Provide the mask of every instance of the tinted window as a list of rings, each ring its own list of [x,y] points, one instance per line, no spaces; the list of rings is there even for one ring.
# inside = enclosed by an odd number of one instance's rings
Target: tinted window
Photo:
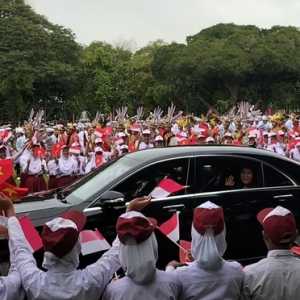
[[[176,195],[182,194],[189,193],[190,189],[191,175],[190,177],[191,164],[190,166],[192,160],[188,159],[175,159],[151,165],[132,175],[127,179],[121,183],[117,186],[112,189],[114,190],[123,193],[127,199],[131,199],[140,196],[149,195],[152,191],[159,183],[163,179],[166,177],[171,179],[184,186],[189,186],[181,192],[176,193]]]
[[[273,168],[269,166],[264,164],[264,185],[267,187],[285,186],[289,186],[294,184],[285,176]]]
[[[242,158],[224,157],[199,157],[197,160],[197,175],[196,180],[198,184],[195,192],[207,192],[227,190],[236,189],[262,187],[261,164],[258,162]]]

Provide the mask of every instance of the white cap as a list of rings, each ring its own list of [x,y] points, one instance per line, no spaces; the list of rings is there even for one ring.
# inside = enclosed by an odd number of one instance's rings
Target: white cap
[[[149,129],[146,129],[142,131],[142,134],[145,135],[150,135],[151,133]]]
[[[224,136],[225,137],[231,137],[232,139],[232,134],[230,132],[226,132]]]
[[[274,132],[270,132],[268,136],[271,137],[276,137],[278,135]]]
[[[155,137],[155,141],[163,141],[164,140],[162,136],[160,135],[159,135]]]
[[[25,132],[23,128],[22,127],[18,127],[15,129],[16,133],[20,133],[24,134]]]
[[[54,130],[54,129],[50,127],[49,126],[46,130],[46,132],[50,133],[55,131]]]
[[[122,150],[127,149],[128,151],[128,146],[125,144],[124,144],[120,146],[121,151]]]
[[[95,147],[94,151],[97,152],[103,152],[103,149],[100,147]]]
[[[215,139],[212,137],[210,136],[206,138],[206,142],[215,142]]]
[[[95,139],[95,143],[97,144],[98,143],[102,143],[103,141],[103,139],[99,137]]]
[[[120,138],[125,137],[126,137],[126,134],[123,132],[118,132],[117,136]]]
[[[182,131],[180,134],[180,137],[187,138],[188,136],[186,132]]]

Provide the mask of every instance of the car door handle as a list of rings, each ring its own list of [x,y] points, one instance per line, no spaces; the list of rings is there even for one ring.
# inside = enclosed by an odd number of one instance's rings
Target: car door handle
[[[273,196],[273,199],[280,201],[282,201],[282,202],[287,200],[289,198],[293,198],[293,194],[286,194],[284,195],[277,195]]]
[[[165,210],[174,211],[181,210],[185,209],[185,205],[183,204],[179,204],[177,205],[164,206],[163,209]]]
[[[89,216],[93,216],[98,215],[103,213],[103,211],[101,207],[87,207],[89,208],[85,208],[83,211],[84,215],[88,217]]]

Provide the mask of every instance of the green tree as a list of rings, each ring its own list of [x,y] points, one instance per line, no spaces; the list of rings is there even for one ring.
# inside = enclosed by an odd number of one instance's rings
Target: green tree
[[[66,101],[74,96],[76,89],[76,75],[80,54],[81,48],[74,39],[73,33],[69,30],[49,22],[43,17],[37,14],[21,0],[16,1],[8,0],[0,0],[0,100],[3,106],[7,108],[2,121],[7,120],[12,120],[19,121],[24,118],[31,107],[43,107],[50,118],[61,113],[61,105]]]

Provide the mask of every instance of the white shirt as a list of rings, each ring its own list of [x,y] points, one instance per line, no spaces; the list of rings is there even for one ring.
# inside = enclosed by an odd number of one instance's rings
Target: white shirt
[[[168,273],[161,271],[157,270],[155,280],[148,284],[144,285],[140,285],[133,282],[130,278],[126,276],[118,280],[111,282],[107,287],[102,299],[105,300],[135,300],[139,299],[146,300],[174,300],[178,299],[181,291],[181,284],[174,272]]]
[[[297,161],[300,161],[300,152],[297,147],[293,149],[290,151],[290,158],[291,158]]]
[[[10,217],[8,220],[8,228],[12,250],[15,254],[16,267],[20,274],[22,281],[23,287],[26,292],[28,300],[81,300],[85,299],[92,300],[98,300],[103,292],[104,289],[114,274],[120,267],[118,256],[119,254],[119,245],[118,241],[114,243],[112,248],[107,252],[95,263],[82,270],[78,270],[70,265],[59,264],[59,262],[46,272],[42,271],[36,266],[36,262],[29,248],[23,232],[19,223],[16,217]]]
[[[58,162],[59,170],[59,175],[66,176],[72,175],[76,173],[77,171],[77,165],[74,159],[70,156],[67,158],[63,157],[60,157]]]
[[[56,176],[58,173],[59,169],[58,164],[55,159],[52,159],[48,161],[47,165],[50,177],[51,176]]]
[[[53,134],[51,135],[46,137],[45,142],[47,150],[47,151],[51,151],[52,146],[57,143],[57,139],[55,135]]]
[[[75,172],[76,174],[83,175],[85,174],[84,169],[86,162],[86,158],[83,156],[78,156],[78,157],[73,155],[70,157],[74,160],[74,164]]]
[[[154,145],[152,143],[146,144],[145,142],[141,142],[139,145],[139,150],[143,150],[147,149],[154,148]]]
[[[23,135],[19,137],[16,139],[16,150],[18,151],[22,150],[23,147],[26,141],[26,139],[25,135]]]
[[[290,119],[288,119],[285,123],[285,127],[289,130],[291,130],[293,127],[293,121]]]
[[[19,159],[19,161],[21,168],[22,172],[26,172],[25,171],[27,167],[28,160],[31,156],[31,152],[27,149],[25,149],[23,153],[21,155]]]
[[[300,261],[299,257],[295,256],[288,250],[274,250],[268,252],[267,258],[261,260],[257,263],[244,267],[245,277],[243,292],[244,299],[263,300],[267,299],[274,300],[298,300],[300,297],[300,287],[299,283],[300,273]]]
[[[38,175],[42,173],[44,168],[45,171],[47,171],[47,166],[45,160],[40,158],[34,158],[33,155],[30,159],[30,161],[28,167],[28,174],[31,175]]]
[[[285,156],[285,145],[282,143],[277,142],[275,146],[275,152],[278,154]]]
[[[190,266],[178,268],[174,271],[177,275],[182,284],[182,297],[179,299],[199,300],[197,299],[206,300],[234,300],[239,299],[241,291],[244,274],[241,265],[236,262],[224,261],[223,266],[219,270],[213,271],[207,271],[199,267],[196,261],[188,265]]]
[[[15,263],[15,257],[12,251],[11,251],[10,252],[10,257],[11,267],[8,276],[4,277],[0,277],[0,299],[3,300],[21,300],[25,297],[24,291],[22,288],[21,282],[21,278],[18,271],[16,270]],[[10,250],[11,250],[10,243],[9,242],[9,246]]]

